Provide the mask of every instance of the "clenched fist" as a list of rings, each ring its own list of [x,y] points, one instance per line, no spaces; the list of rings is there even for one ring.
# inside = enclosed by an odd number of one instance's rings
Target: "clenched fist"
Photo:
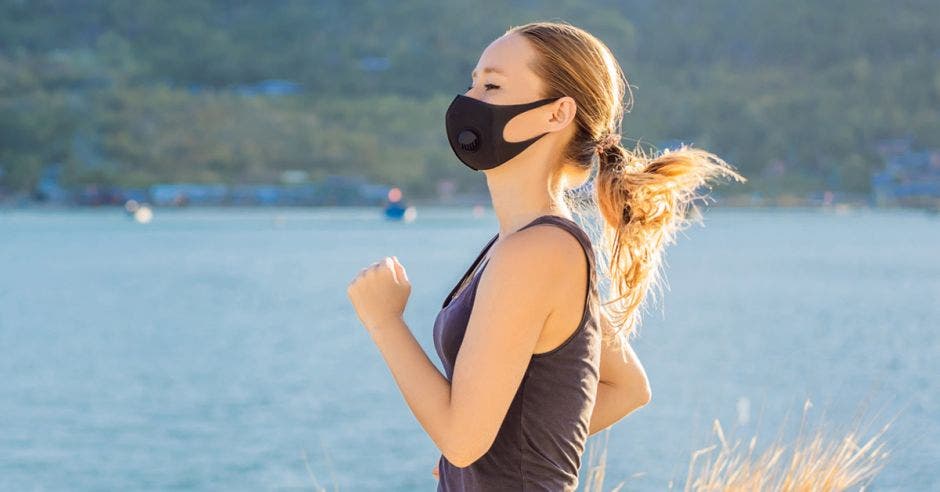
[[[354,307],[361,322],[370,332],[386,325],[389,321],[402,318],[404,310],[411,292],[411,286],[404,268],[395,256],[386,257],[359,271],[358,275],[350,282],[347,288],[347,294]]]

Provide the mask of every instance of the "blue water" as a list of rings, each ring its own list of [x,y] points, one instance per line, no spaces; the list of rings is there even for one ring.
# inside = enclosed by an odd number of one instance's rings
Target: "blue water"
[[[404,317],[436,365],[430,330],[441,301],[498,225],[490,211],[480,219],[465,209],[423,208],[413,224],[390,223],[371,209],[158,209],[151,224],[130,222],[119,209],[60,211],[0,211],[0,490],[318,490],[435,490],[431,470],[440,454],[407,407],[382,357],[352,311],[344,289],[361,268],[386,255],[397,255],[408,271],[414,289]],[[728,439],[758,437],[758,451],[784,430],[799,425],[804,399],[812,400],[806,419],[844,428],[864,413],[870,435],[894,417],[883,439],[892,454],[870,490],[939,490],[940,481],[940,218],[913,211],[715,210],[706,211],[705,226],[693,225],[667,253],[665,298],[651,303],[634,346],[649,375],[654,400],[613,426],[609,434],[605,491],[626,479],[629,490],[682,490],[692,451],[718,442],[711,425],[718,418]],[[599,454],[604,432],[588,441]]]

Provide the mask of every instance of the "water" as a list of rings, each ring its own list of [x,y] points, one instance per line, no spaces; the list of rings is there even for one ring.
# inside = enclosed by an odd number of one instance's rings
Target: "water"
[[[431,338],[431,325],[443,298],[498,226],[491,213],[477,219],[467,210],[425,208],[411,224],[387,223],[372,209],[157,209],[153,222],[142,226],[127,219],[121,210],[0,211],[0,490],[316,490],[435,490],[431,470],[440,454],[409,410],[378,350],[358,321],[345,293],[346,284],[364,267],[386,255],[398,255],[415,287],[404,318],[439,369]],[[839,214],[810,210],[710,210],[706,212],[705,225],[687,229],[667,252],[665,299],[651,305],[634,346],[652,381],[653,401],[613,426],[609,436],[605,491],[625,479],[630,490],[681,490],[692,451],[717,443],[711,424],[718,418],[729,438],[757,435],[759,450],[784,427],[798,426],[805,398],[813,401],[807,419],[846,426],[864,406],[876,425],[898,415],[884,439],[892,455],[870,490],[940,490],[940,357],[940,218],[907,211],[862,211]],[[588,442],[599,451],[603,432]]]

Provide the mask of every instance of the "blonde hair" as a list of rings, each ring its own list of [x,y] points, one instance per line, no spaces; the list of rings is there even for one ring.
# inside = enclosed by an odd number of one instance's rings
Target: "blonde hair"
[[[633,150],[622,147],[620,131],[625,110],[624,97],[630,96],[627,107],[632,106],[632,93],[620,66],[606,45],[588,32],[565,22],[535,22],[509,28],[504,35],[519,34],[529,41],[537,53],[533,69],[545,84],[544,97],[571,96],[577,104],[575,133],[565,149],[558,172],[562,176],[573,164],[580,174],[590,173],[597,164],[593,185],[594,193],[579,202],[564,190],[553,190],[581,216],[584,209],[600,215],[603,229],[595,251],[601,255],[599,263],[610,286],[610,299],[602,303],[602,314],[610,321],[602,323],[605,342],[619,341],[622,347],[636,331],[641,318],[640,309],[653,285],[661,288],[661,265],[664,247],[675,241],[676,233],[687,226],[690,210],[701,216],[694,204],[696,189],[718,176],[730,176],[741,182],[747,181],[727,163],[712,153],[686,145],[654,155],[647,154],[638,146]]]

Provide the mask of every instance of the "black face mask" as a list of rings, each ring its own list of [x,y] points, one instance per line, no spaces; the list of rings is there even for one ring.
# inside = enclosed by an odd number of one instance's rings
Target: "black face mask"
[[[516,142],[508,142],[503,139],[503,133],[506,125],[513,117],[530,110],[561,98],[559,97],[542,99],[523,104],[497,105],[484,102],[474,98],[458,94],[450,105],[446,113],[446,132],[452,150],[463,163],[472,169],[479,171],[494,168],[510,160],[519,154],[548,132],[538,135],[527,140]]]

